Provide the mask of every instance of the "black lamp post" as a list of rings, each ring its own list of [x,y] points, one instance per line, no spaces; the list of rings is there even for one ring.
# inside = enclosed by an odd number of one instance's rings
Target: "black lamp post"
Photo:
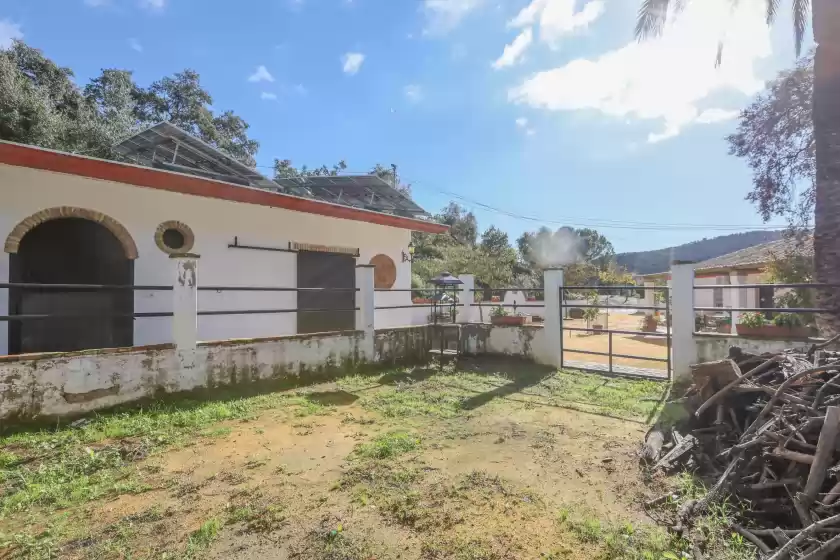
[[[414,257],[415,248],[413,242],[408,243],[408,254],[404,251],[402,251],[402,262],[404,263],[406,262],[413,263]]]

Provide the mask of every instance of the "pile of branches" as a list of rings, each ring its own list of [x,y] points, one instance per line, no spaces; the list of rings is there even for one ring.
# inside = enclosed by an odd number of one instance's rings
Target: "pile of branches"
[[[840,558],[840,447],[837,442],[840,431],[840,353],[826,350],[839,336],[825,343],[798,350],[787,350],[778,354],[750,354],[737,347],[730,348],[728,359],[692,366],[693,385],[681,402],[688,416],[674,427],[659,423],[648,434],[641,454],[658,469],[692,471],[712,487],[701,500],[690,500],[680,507],[673,530],[687,536],[694,518],[706,512],[713,503],[729,500],[739,512],[731,528],[755,545],[763,558],[771,560],[823,560]],[[695,558],[703,558],[699,547],[695,546]]]

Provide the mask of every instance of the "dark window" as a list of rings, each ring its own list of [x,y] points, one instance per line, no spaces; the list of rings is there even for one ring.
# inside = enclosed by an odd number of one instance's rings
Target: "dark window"
[[[304,291],[298,292],[298,334],[310,333],[355,329],[355,291],[355,258],[349,255],[302,251],[298,255],[298,288],[342,288],[347,291]],[[305,311],[308,309],[336,309],[336,311]]]
[[[169,228],[163,232],[162,238],[163,242],[169,249],[176,250],[183,248],[185,244],[185,235],[180,231],[173,228]]]

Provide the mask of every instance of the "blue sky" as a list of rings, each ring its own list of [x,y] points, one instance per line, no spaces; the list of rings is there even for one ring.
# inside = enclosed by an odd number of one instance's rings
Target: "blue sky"
[[[653,249],[762,225],[752,206],[743,200],[751,185],[746,165],[728,154],[724,136],[735,128],[735,117],[768,78],[794,61],[789,20],[781,18],[774,30],[765,29],[760,0],[749,0],[734,14],[726,0],[694,1],[660,40],[639,45],[632,39],[637,0],[243,0],[239,2],[188,0],[4,0],[0,8],[0,44],[19,36],[62,65],[73,68],[81,85],[104,68],[130,68],[141,85],[188,67],[198,71],[218,110],[232,109],[251,123],[251,136],[262,142],[257,163],[268,167],[275,157],[313,166],[345,159],[351,171],[366,171],[376,163],[397,164],[403,181],[412,183],[415,200],[433,212],[458,195],[477,214],[481,228],[494,224],[510,233],[512,242],[522,231],[563,225],[595,227],[607,235],[618,251]],[[715,50],[721,37],[725,45],[723,65],[714,68]]]

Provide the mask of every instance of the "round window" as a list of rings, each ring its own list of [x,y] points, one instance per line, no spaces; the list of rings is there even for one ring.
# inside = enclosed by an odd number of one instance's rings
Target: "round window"
[[[171,228],[164,231],[162,236],[163,244],[168,248],[174,250],[178,250],[182,249],[185,243],[185,238],[182,232],[173,228]]]
[[[186,224],[176,221],[168,221],[159,225],[155,233],[155,241],[158,247],[165,253],[172,254],[186,253],[192,250],[194,243],[194,235],[191,229]]]

